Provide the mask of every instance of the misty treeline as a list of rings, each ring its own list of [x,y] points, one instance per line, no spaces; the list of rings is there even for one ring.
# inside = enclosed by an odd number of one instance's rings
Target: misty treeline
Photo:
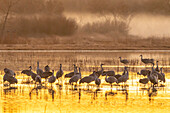
[[[170,0],[62,0],[63,6],[64,6],[66,11],[73,11],[77,12],[81,11],[90,12],[101,12],[105,11],[105,13],[111,12],[119,10],[126,9],[132,11],[134,13],[148,13],[165,14],[170,14]]]
[[[170,13],[170,9],[169,0],[0,0],[0,36],[4,38],[5,37],[41,37],[45,36],[46,37],[56,35],[63,36],[67,36],[83,34],[90,34],[94,33],[105,35],[111,34],[113,38],[121,36],[124,37],[129,37],[129,25],[135,13],[144,12],[159,13],[166,14]],[[80,27],[76,20],[64,17],[64,11],[71,12],[79,12],[83,13],[86,12],[103,15],[106,20],[88,23]],[[112,18],[106,16],[107,14],[112,15]]]
[[[2,40],[6,37],[15,37],[19,36],[23,37],[32,36],[32,37],[37,36],[41,36],[46,35],[44,36],[55,35],[62,35],[60,36],[68,35],[72,35],[77,29],[77,25],[75,21],[75,20],[70,19],[66,18],[63,14],[64,8],[62,4],[59,0],[0,0],[0,35],[2,39],[0,40]]]

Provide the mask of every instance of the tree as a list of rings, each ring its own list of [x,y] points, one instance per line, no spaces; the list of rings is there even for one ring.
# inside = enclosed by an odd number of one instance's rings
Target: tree
[[[0,10],[2,14],[3,16],[4,14],[3,20],[2,18],[2,23],[0,32],[1,42],[3,42],[4,38],[4,34],[6,27],[7,22],[11,11],[12,9],[15,5],[16,4],[17,4],[19,0],[2,0],[0,1],[1,3],[0,4],[4,4],[3,5]]]

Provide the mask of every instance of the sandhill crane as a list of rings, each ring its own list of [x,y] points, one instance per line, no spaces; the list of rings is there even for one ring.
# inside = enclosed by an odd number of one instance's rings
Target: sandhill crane
[[[139,79],[139,83],[146,84],[149,82],[149,78],[142,78],[144,79]]]
[[[37,61],[37,71],[36,69],[37,74],[41,76],[43,72],[44,71],[40,69],[39,66],[39,61]]]
[[[5,73],[5,75],[3,77],[3,82],[8,81],[10,85],[13,84],[17,83],[16,84],[19,82],[18,81],[15,77],[14,77],[7,73]]]
[[[158,66],[158,62],[160,61],[156,61],[156,62],[157,67],[155,69],[158,73],[160,71]]]
[[[29,71],[28,69],[26,70],[22,70],[21,74],[26,74],[27,76],[31,76],[32,72],[31,69],[32,71],[32,66],[29,66]]]
[[[141,71],[136,73],[140,75],[147,76],[149,74],[150,70],[144,69],[143,70],[139,70]]]
[[[99,79],[96,75],[95,77],[95,83],[99,88],[99,86],[101,83],[101,79]]]
[[[74,77],[73,75],[69,81],[70,84],[73,84],[75,82],[77,85],[78,80],[81,79],[81,71],[79,67],[79,73],[74,75]]]
[[[122,59],[120,56],[119,59],[120,57],[120,62],[124,64],[128,64],[130,62],[126,59]]]
[[[76,74],[77,72],[78,74],[77,67],[74,63],[74,72],[71,72],[65,75],[65,78],[70,78]]]
[[[35,78],[35,84],[38,82],[41,86],[41,78],[38,74]]]
[[[117,79],[121,77],[123,75],[117,74],[113,77],[115,77]]]
[[[163,72],[163,68],[162,67],[160,68],[161,72],[160,74],[162,75],[162,80],[165,84],[166,81],[165,80],[165,74]]]
[[[45,78],[45,82],[46,81],[48,77],[53,75],[53,73],[51,72],[43,72],[40,76],[41,78]]]
[[[50,68],[47,64],[44,68],[45,73],[46,72],[50,72]]]
[[[141,60],[144,64],[147,64],[152,63],[153,64],[154,63],[154,59],[143,59],[143,56],[141,55],[140,54]]]
[[[63,73],[62,66],[62,64],[60,64],[60,68],[58,72],[56,74],[56,79],[60,79],[58,78],[62,77]],[[59,81],[58,80],[58,82],[59,82]]]
[[[108,84],[109,82],[111,86],[111,88],[113,83],[117,83],[119,81],[113,76],[109,76],[108,78],[108,75],[106,75],[105,80]]]
[[[56,80],[56,77],[54,75],[54,70],[52,70],[52,74],[53,73],[51,77],[49,79],[48,77],[48,82],[51,83],[51,88],[52,86],[52,82],[53,84]]]
[[[94,76],[87,76],[82,78],[79,82],[79,84],[83,83],[87,83],[89,87],[89,83],[90,83],[95,80],[95,75],[96,77],[95,72],[94,70],[93,72]]]
[[[125,83],[129,78],[129,73],[127,69],[127,67],[125,67],[124,70],[126,70],[126,73],[120,77],[118,78],[118,82],[116,83],[121,83],[121,82]]]
[[[147,78],[139,79],[139,83],[145,84],[144,85],[144,86],[150,81],[149,78],[151,71],[149,71],[147,75]]]
[[[4,72],[9,75],[12,76],[16,77],[14,76],[16,75],[15,72],[13,70],[6,68],[4,68]]]
[[[102,75],[102,76],[106,75],[111,76],[115,76],[115,72],[113,71],[104,71]]]
[[[154,89],[154,85],[157,84],[158,84],[158,75],[159,74],[155,73],[154,67],[154,63],[153,62],[152,70],[148,77],[150,81],[153,85],[153,87]]]
[[[163,81],[163,77],[161,73],[160,73],[154,69],[154,64],[153,62],[152,73],[153,74],[157,77],[158,77],[158,80]]]
[[[96,76],[98,77],[103,74],[104,69],[103,68],[102,66],[105,64],[101,64],[101,66],[100,64],[101,70],[96,72]]]

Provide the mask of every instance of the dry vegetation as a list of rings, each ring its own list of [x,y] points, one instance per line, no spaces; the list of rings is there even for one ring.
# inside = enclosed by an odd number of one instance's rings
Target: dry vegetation
[[[4,32],[3,41],[1,35],[1,44],[8,44],[6,45],[1,45],[0,49],[9,49],[13,48],[18,49],[163,49],[169,49],[170,45],[167,43],[170,39],[168,38],[159,38],[151,37],[144,39],[134,36],[129,35],[129,24],[135,13],[142,12],[147,12],[162,13],[167,14],[170,12],[170,8],[168,4],[168,0],[128,0],[107,0],[107,2],[104,0],[61,0],[63,1],[55,0],[19,0],[10,10],[10,11]],[[85,11],[88,12],[104,14],[109,13],[113,15],[113,19],[107,18],[103,21],[90,23],[80,27],[76,22],[76,21],[65,17],[63,14],[64,10],[69,11],[77,11],[81,12]],[[4,21],[5,16],[8,9],[8,0],[0,0],[0,4],[5,3],[0,9],[0,28],[2,28]],[[13,44],[22,44],[20,45],[11,45]],[[74,4],[75,5],[69,5]]]

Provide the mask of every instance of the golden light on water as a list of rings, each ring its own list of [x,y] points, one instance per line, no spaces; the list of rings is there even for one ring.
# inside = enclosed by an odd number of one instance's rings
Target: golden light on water
[[[129,112],[135,113],[137,112],[141,113],[146,112],[155,112],[159,113],[163,112],[168,113],[170,108],[170,74],[168,70],[169,68],[169,62],[168,57],[169,53],[145,53],[146,57],[149,56],[154,56],[155,59],[160,59],[160,67],[164,66],[164,72],[166,75],[166,83],[163,84],[162,87],[156,87],[157,92],[153,92],[151,87],[149,91],[150,84],[145,86],[138,83],[139,79],[144,77],[136,74],[140,69],[144,69],[145,67],[142,63],[138,61],[140,53],[124,53],[124,57],[128,58],[128,59],[133,61],[128,65],[130,73],[129,74],[129,79],[126,87],[122,89],[122,84],[118,85],[114,84],[112,88],[109,84],[105,82],[105,76],[100,76],[100,78],[102,83],[99,89],[94,83],[95,82],[90,83],[89,90],[87,84],[83,84],[79,85],[75,88],[68,84],[69,79],[64,78],[60,79],[60,85],[58,85],[58,80],[54,83],[52,89],[50,84],[45,85],[44,83],[42,88],[39,87],[36,89],[34,84],[22,84],[29,79],[27,75],[21,74],[21,70],[27,69],[29,65],[33,65],[33,71],[37,70],[36,69],[36,61],[40,60],[40,68],[43,69],[45,65],[49,65],[51,69],[55,69],[55,75],[59,68],[59,64],[62,63],[63,67],[64,74],[71,72],[73,69],[73,64],[76,64],[82,68],[82,77],[89,75],[93,70],[100,70],[100,63],[106,64],[103,66],[105,70],[113,70],[117,73],[122,74],[124,65],[118,63],[119,61],[118,56],[122,56],[122,53],[107,53],[107,57],[104,53],[63,53],[58,53],[52,52],[48,53],[42,52],[44,53],[16,53],[14,54],[0,53],[1,57],[0,60],[3,65],[2,67],[1,65],[0,78],[1,83],[0,88],[0,112],[9,113],[68,113],[78,113],[80,112],[85,113],[89,112],[93,113],[104,112],[117,112],[115,113],[124,112],[124,113]],[[10,89],[9,87],[5,87],[2,82],[3,76],[4,75],[3,68],[8,67],[14,70],[17,74],[18,84],[11,86],[15,89]],[[150,69],[151,65],[147,65],[146,68]],[[136,60],[133,59],[137,56]],[[69,57],[63,57],[69,55]],[[43,79],[43,84],[45,81]],[[163,60],[166,59],[166,62]]]

